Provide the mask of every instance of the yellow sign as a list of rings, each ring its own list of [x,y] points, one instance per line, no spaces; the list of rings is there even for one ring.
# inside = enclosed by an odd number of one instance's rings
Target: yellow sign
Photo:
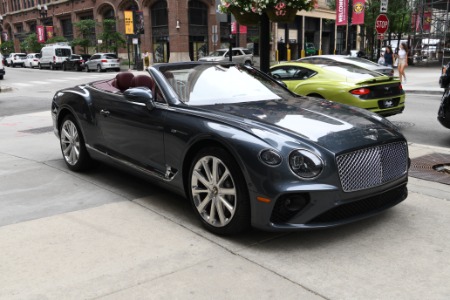
[[[134,34],[134,30],[133,15],[133,11],[124,11],[125,25],[125,34],[130,34],[130,35]]]

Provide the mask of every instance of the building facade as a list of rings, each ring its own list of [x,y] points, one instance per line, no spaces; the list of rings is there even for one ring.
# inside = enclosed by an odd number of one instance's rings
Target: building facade
[[[14,41],[14,51],[7,52],[26,52],[26,49],[20,49],[20,43],[31,33],[35,33],[39,25],[51,27],[55,36],[64,36],[69,42],[80,35],[74,24],[82,20],[93,19],[100,25],[104,19],[114,19],[116,23],[116,30],[125,35],[126,11],[138,12],[142,19],[143,30],[138,35],[127,35],[128,46],[118,51],[120,56],[124,57],[135,54],[140,56],[149,54],[151,62],[171,62],[195,60],[213,50],[227,46],[230,41],[233,46],[252,47],[258,55],[259,26],[240,27],[232,33],[227,21],[227,16],[217,12],[218,0],[56,0],[0,0],[0,8],[2,41],[10,40]],[[327,8],[326,0],[319,0],[319,8],[311,12],[299,11],[295,21],[290,24],[274,23],[271,27],[271,48],[274,59],[288,59],[287,54],[293,59],[302,56],[302,51],[306,42],[314,44],[319,53],[333,53],[336,48],[335,12]],[[98,25],[93,34],[94,44],[103,42],[96,38],[102,29]],[[92,47],[89,52],[95,52],[97,47]],[[80,49],[74,49],[78,53],[82,53]]]

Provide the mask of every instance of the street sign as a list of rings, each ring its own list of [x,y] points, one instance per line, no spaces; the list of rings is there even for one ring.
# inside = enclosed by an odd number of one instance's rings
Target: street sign
[[[380,13],[387,13],[388,5],[388,0],[381,0],[380,3]]]
[[[387,30],[389,25],[389,21],[386,15],[385,14],[381,14],[376,18],[375,27],[378,34],[384,34]]]

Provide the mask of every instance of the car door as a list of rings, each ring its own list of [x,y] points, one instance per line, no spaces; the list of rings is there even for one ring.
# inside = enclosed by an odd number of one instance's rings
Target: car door
[[[97,54],[95,55],[93,55],[87,63],[86,61],[86,65],[89,70],[96,69],[97,61],[101,56]]]
[[[161,176],[165,173],[164,143],[163,136],[165,112],[167,106],[163,103],[157,103],[155,108],[149,110],[144,103],[135,102],[126,100],[122,94],[105,93],[102,97],[95,97],[94,102],[95,114],[104,139],[107,152],[116,158],[149,171],[155,172]]]

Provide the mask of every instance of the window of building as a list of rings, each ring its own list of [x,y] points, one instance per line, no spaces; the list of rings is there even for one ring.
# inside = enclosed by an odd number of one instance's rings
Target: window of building
[[[159,1],[154,5],[152,6],[151,11],[152,26],[166,26],[168,25],[168,21],[167,2],[165,1]]]
[[[69,41],[73,40],[73,27],[71,19],[63,19],[62,21],[61,19],[61,23],[63,34],[63,36]]]
[[[208,24],[207,15],[207,9],[206,5],[199,1],[195,0],[189,2],[189,21],[190,25],[206,25]]]

